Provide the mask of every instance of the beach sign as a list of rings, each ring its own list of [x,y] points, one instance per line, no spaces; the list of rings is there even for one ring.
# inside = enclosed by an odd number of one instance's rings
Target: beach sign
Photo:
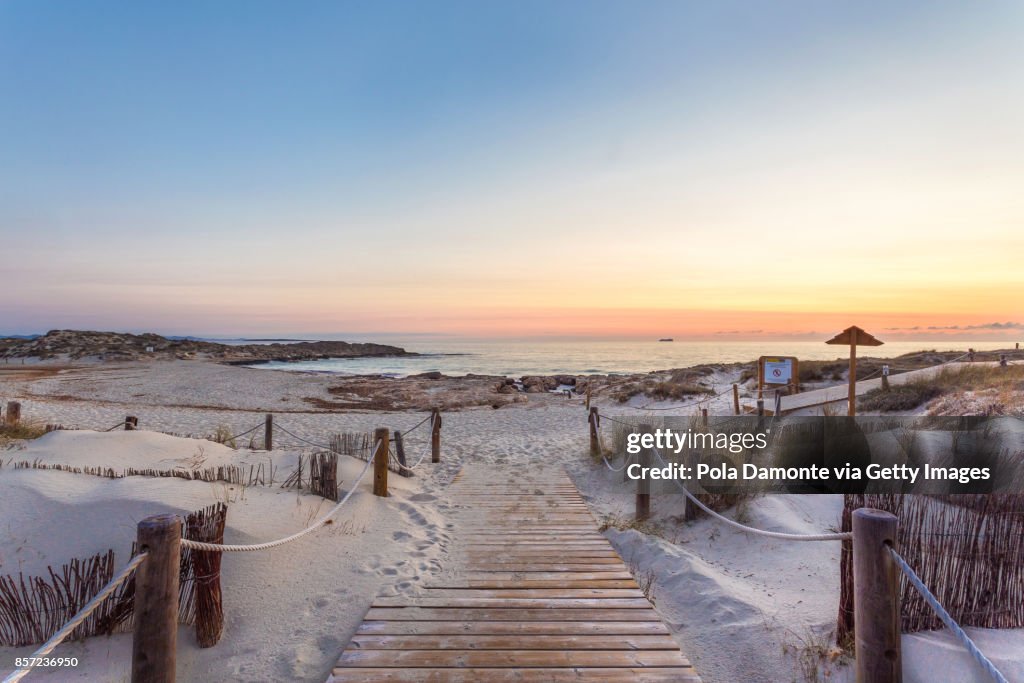
[[[880,346],[884,343],[857,326],[851,326],[824,343],[832,345],[850,345],[848,405],[848,416],[856,416],[856,349],[857,345],[866,346]]]
[[[793,359],[789,358],[765,358],[764,363],[764,375],[766,384],[788,384],[792,376]]]
[[[799,373],[799,362],[796,357],[784,356],[761,356],[758,361],[758,396],[761,397],[765,386],[773,385],[778,386],[792,386],[796,390]]]

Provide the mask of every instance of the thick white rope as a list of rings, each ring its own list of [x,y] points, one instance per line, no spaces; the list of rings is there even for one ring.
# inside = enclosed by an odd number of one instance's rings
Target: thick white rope
[[[821,534],[794,534],[768,531],[747,526],[723,516],[704,504],[698,499],[683,485],[678,480],[672,479],[678,488],[697,506],[713,517],[744,532],[782,540],[795,541],[833,541],[852,540],[852,532]],[[653,451],[663,466],[668,466],[659,451],[656,447]]]
[[[411,472],[421,465],[426,458],[427,454],[431,452],[431,443],[427,441],[423,452],[417,462],[411,466],[407,466],[401,463],[396,456],[394,459],[396,465],[403,470]]]
[[[616,468],[613,466],[605,455],[605,450],[600,426],[595,430],[598,438],[598,447],[602,458],[606,467],[611,471],[616,473],[621,472],[629,465],[631,460],[628,456],[625,458],[622,467]]]
[[[346,495],[319,520],[306,528],[289,536],[272,541],[257,544],[237,545],[227,545],[202,542],[186,539],[182,539],[181,546],[196,550],[215,552],[244,552],[264,550],[283,545],[302,537],[324,526],[350,498],[356,490],[374,462],[371,458],[355,481]],[[380,446],[381,442],[377,440],[375,448]]]
[[[88,617],[123,583],[127,580],[132,573],[145,559],[147,555],[144,551],[136,556],[98,593],[69,621],[27,659],[45,658],[50,653],[61,643]],[[20,680],[31,671],[32,666],[28,666],[17,669],[6,677],[2,683],[15,683]]]
[[[907,577],[909,581],[925,600],[946,626],[967,650],[974,659],[996,683],[1009,683],[1006,678],[984,654],[980,651],[972,640],[954,620],[907,563],[893,548],[889,547],[890,555]]]

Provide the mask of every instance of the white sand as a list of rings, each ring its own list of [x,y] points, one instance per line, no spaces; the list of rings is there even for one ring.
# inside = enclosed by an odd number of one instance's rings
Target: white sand
[[[510,477],[540,462],[565,464],[597,517],[631,512],[632,494],[617,478],[587,456],[587,426],[581,401],[532,394],[529,403],[500,409],[477,409],[444,415],[443,461],[411,480],[391,475],[392,498],[373,498],[368,479],[332,525],[281,549],[225,556],[223,564],[226,622],[224,639],[216,647],[199,651],[188,627],[179,633],[179,681],[323,681],[375,594],[413,591],[432,574],[458,572],[446,559],[459,534],[444,487],[464,462],[490,463],[496,477]],[[656,606],[707,683],[803,680],[797,656],[801,648],[825,638],[834,625],[838,603],[838,545],[834,543],[790,543],[748,536],[705,519],[685,526],[671,520],[682,508],[677,496],[654,497],[654,521],[666,537],[610,528],[606,534],[641,577],[653,569]],[[137,519],[166,510],[184,512],[229,498],[228,543],[268,540],[299,530],[331,504],[313,496],[260,487],[232,491],[220,484],[136,477],[118,480],[48,471],[16,471],[0,468],[0,572],[38,571],[48,564],[113,548],[124,563]],[[29,385],[0,381],[0,399],[19,398],[26,417],[94,429],[116,423],[127,414],[139,415],[142,428],[197,434],[212,433],[219,423],[240,431],[261,422],[263,413],[281,403],[294,411],[311,386],[323,390],[323,378],[192,362],[103,367]],[[84,465],[173,467],[194,465],[200,449],[205,464],[254,462],[271,456],[283,477],[298,454],[293,441],[281,435],[274,453],[236,451],[211,443],[150,432],[56,432],[2,457]],[[836,527],[841,501],[831,496],[769,496],[755,500],[744,514],[747,524],[803,534]],[[942,633],[905,636],[907,681],[979,681],[967,656]],[[130,635],[62,645],[56,654],[80,657],[82,663],[74,672],[35,672],[29,680],[125,681],[130,655]],[[280,426],[325,440],[329,432],[367,430],[380,426],[405,429],[421,419],[423,413],[275,413]],[[975,630],[980,642],[1012,680],[1024,681],[1024,632]],[[0,649],[0,673],[12,668],[14,658],[34,649]],[[344,480],[350,483],[363,466],[356,459],[342,458]],[[850,667],[831,662],[829,680],[851,680]],[[423,428],[409,438],[409,451],[417,458],[427,433]],[[603,414],[629,413],[629,407],[602,404]],[[731,410],[731,397],[727,396],[712,414]],[[89,389],[67,392],[69,381]]]

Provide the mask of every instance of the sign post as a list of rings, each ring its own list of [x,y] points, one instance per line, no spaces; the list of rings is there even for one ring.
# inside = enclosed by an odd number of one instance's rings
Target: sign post
[[[763,398],[763,390],[766,385],[780,385],[791,386],[794,394],[798,383],[799,371],[798,359],[794,357],[782,356],[761,356],[758,361],[758,398]]]
[[[833,338],[824,343],[834,345],[850,345],[848,405],[848,416],[856,416],[856,349],[857,345],[868,346],[880,346],[884,343],[862,329],[855,326],[851,326]]]

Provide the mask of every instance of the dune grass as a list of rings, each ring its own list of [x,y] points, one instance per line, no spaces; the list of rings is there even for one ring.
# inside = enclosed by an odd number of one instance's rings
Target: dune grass
[[[1014,403],[1014,395],[1018,395],[1016,403],[1021,400],[1020,394],[1024,394],[1024,366],[1018,365],[1002,366],[985,364],[943,368],[936,376],[892,387],[887,391],[880,388],[868,392],[858,400],[859,409],[867,411],[890,412],[912,410],[938,397],[958,392],[992,390],[1004,395],[1008,403]]]

